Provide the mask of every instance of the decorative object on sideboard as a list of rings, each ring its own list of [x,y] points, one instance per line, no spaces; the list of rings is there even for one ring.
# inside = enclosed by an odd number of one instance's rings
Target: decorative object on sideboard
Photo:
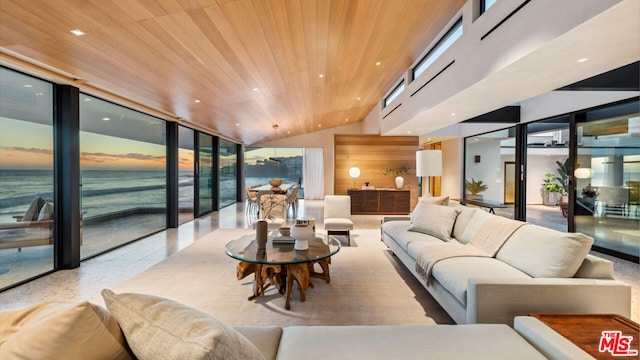
[[[442,150],[418,150],[416,153],[416,176],[421,177],[442,176]],[[424,187],[421,185],[420,194],[422,196],[426,195],[424,192]],[[422,185],[422,179],[419,180]],[[432,191],[429,189],[428,193]],[[429,184],[429,178],[428,181]]]
[[[411,168],[407,166],[400,166],[402,167],[390,168],[386,168],[383,173],[384,176],[392,174],[395,178],[395,184],[397,189],[402,189],[404,185],[404,180],[402,176],[401,175],[405,174],[409,174],[411,170]]]

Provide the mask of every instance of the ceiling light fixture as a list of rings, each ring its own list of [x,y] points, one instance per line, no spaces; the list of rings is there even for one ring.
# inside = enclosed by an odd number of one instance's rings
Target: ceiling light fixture
[[[256,87],[252,89],[254,92],[258,92],[259,90],[260,89]]]
[[[107,121],[112,120],[108,117],[103,117],[102,119],[103,121]]]
[[[361,99],[361,97],[357,97],[357,99],[355,100],[360,101]]]
[[[236,126],[239,127],[241,125],[238,123],[236,123]]]
[[[319,76],[318,74],[319,78],[324,78],[324,74],[319,74]]]
[[[78,29],[75,29],[70,31],[73,35],[78,36],[82,36],[86,34],[82,31]]]
[[[34,87],[30,84],[26,84],[24,85],[23,86],[23,87],[27,88],[31,88]]]
[[[581,58],[577,60],[577,62],[582,63],[583,63],[589,60],[589,58],[584,57],[586,58]]]
[[[196,98],[195,103],[200,103],[200,101],[201,100],[197,99]]]
[[[457,113],[453,112],[452,111],[451,116],[455,116],[456,114]]]
[[[377,66],[381,65],[381,62],[379,61],[374,64]]]

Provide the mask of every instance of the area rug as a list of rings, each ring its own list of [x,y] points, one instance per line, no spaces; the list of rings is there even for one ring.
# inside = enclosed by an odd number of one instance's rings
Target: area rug
[[[285,310],[285,298],[273,288],[263,297],[250,301],[246,299],[252,292],[253,281],[248,277],[240,281],[236,279],[236,261],[224,253],[224,245],[232,239],[251,232],[245,229],[220,229],[210,233],[183,250],[146,271],[113,288],[114,292],[130,292],[151,294],[175,300],[206,312],[231,325],[270,325],[279,326],[302,325],[383,325],[406,324],[431,324],[436,323],[428,313],[433,312],[441,319],[443,311],[424,289],[414,288],[417,284],[401,272],[407,270],[399,268],[397,262],[380,241],[380,231],[364,230],[355,233],[352,247],[344,246],[332,259],[330,284],[318,279],[312,279],[314,287],[307,290],[305,302],[301,302],[296,284],[291,299],[291,310]],[[448,323],[446,315],[443,321]]]

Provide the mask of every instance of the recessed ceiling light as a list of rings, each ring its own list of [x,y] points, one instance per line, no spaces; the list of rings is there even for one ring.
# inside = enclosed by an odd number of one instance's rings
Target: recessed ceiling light
[[[347,118],[346,117],[345,122],[348,122],[349,120],[349,118]]]
[[[318,124],[318,128],[321,128],[322,126],[322,124]]]
[[[288,131],[287,130],[287,134],[290,134],[292,132]]]
[[[318,75],[320,78],[324,78],[324,74],[320,74]]]
[[[456,114],[457,113],[453,112],[452,111],[451,116],[455,116]]]
[[[379,61],[374,64],[377,66],[381,65],[381,62]]]
[[[254,92],[260,91],[258,90],[260,89],[256,87],[252,89]]]
[[[78,29],[75,29],[70,31],[71,33],[77,36],[82,36],[86,34],[82,31]]]
[[[411,134],[411,131],[407,131],[408,134]]]
[[[27,88],[31,88],[34,87],[30,84],[26,84],[24,85],[23,86],[23,87]]]
[[[103,121],[107,121],[112,120],[108,117],[103,117],[102,119]]]
[[[197,99],[193,102],[198,103],[200,103],[200,101],[201,100]]]
[[[576,61],[580,63],[581,63],[585,62],[589,60],[589,58],[584,57],[586,58],[581,58]]]
[[[236,126],[239,127],[241,125],[238,123],[236,123]]]
[[[361,97],[357,97],[357,99],[355,100],[360,101],[361,99]]]

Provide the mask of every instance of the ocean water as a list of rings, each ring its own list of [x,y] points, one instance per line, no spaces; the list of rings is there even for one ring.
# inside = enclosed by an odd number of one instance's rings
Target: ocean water
[[[154,170],[83,170],[81,174],[81,211],[85,212],[85,219],[141,207],[146,208],[166,208],[166,197],[165,172]],[[11,217],[18,215],[23,215],[33,200],[39,197],[49,200],[53,200],[53,172],[49,170],[0,170],[0,222],[12,222],[16,220]],[[194,180],[193,173],[189,171],[179,172],[179,207],[184,208],[193,208],[194,190]],[[236,181],[234,177],[227,178],[223,177],[220,182],[221,201],[234,201]],[[246,182],[247,186],[258,184],[267,185],[270,178],[259,178],[247,177]],[[285,183],[297,183],[298,179],[290,179],[284,178]],[[224,194],[230,194],[231,198],[226,199]]]
[[[152,170],[86,170],[81,172],[81,208],[87,218],[139,207],[164,208],[166,204],[166,197],[165,172]],[[39,197],[49,200],[53,200],[53,172],[49,170],[0,170],[0,222],[16,221],[11,216],[23,215],[33,200]],[[193,173],[180,173],[179,179],[181,206],[192,207],[193,191]]]

